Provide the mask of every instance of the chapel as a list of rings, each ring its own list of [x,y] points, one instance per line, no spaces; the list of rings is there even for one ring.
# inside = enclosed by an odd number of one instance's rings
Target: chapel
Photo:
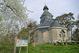
[[[68,39],[68,35],[67,28],[64,27],[60,24],[59,24],[57,20],[53,19],[53,15],[48,11],[50,9],[45,5],[43,9],[44,12],[43,13],[40,18],[40,23],[35,31],[34,36],[34,40],[35,44],[39,44],[50,43],[62,42],[66,42]]]

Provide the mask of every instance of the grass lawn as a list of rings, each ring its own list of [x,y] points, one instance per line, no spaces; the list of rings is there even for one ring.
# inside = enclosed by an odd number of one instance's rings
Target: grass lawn
[[[35,49],[33,46],[29,46],[29,51],[27,52],[32,53],[79,53],[79,44],[75,45],[58,45],[46,44],[42,44],[40,45],[36,45]],[[0,53],[9,53],[13,53],[13,47],[4,46],[0,46]],[[22,51],[21,53],[26,53],[26,48],[24,47],[23,46]],[[17,53],[18,53],[19,48],[17,48]],[[4,52],[4,50],[5,50],[5,51]],[[10,52],[8,52],[8,51],[9,51]]]
[[[29,53],[79,53],[79,45],[56,45],[48,44],[44,44],[42,45],[38,45],[34,48],[30,46],[29,49]]]

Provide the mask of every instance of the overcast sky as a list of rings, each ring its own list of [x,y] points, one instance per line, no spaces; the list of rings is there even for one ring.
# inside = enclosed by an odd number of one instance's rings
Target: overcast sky
[[[74,13],[74,18],[75,16],[76,18],[79,13],[79,0],[46,0],[48,1],[42,0],[26,0],[25,4],[28,10],[34,11],[32,12],[34,13],[29,13],[28,18],[32,19],[38,22],[39,24],[41,14],[43,13],[43,7],[45,6],[45,2],[48,7],[49,9],[50,14],[51,12],[54,17],[52,18],[54,18],[61,15],[65,13],[69,13],[70,12]]]

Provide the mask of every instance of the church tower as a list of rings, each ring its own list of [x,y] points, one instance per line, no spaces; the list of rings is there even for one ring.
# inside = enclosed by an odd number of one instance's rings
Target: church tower
[[[43,13],[40,18],[41,22],[40,20],[40,25],[43,26],[50,26],[51,22],[52,24],[53,19],[53,15],[48,11],[50,9],[45,5],[43,9],[44,12]]]

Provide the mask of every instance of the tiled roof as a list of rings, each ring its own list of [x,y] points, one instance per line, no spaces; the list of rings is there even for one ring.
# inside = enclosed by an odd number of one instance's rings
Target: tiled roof
[[[55,21],[53,22],[52,22],[50,26],[53,27],[64,27],[62,25]]]

